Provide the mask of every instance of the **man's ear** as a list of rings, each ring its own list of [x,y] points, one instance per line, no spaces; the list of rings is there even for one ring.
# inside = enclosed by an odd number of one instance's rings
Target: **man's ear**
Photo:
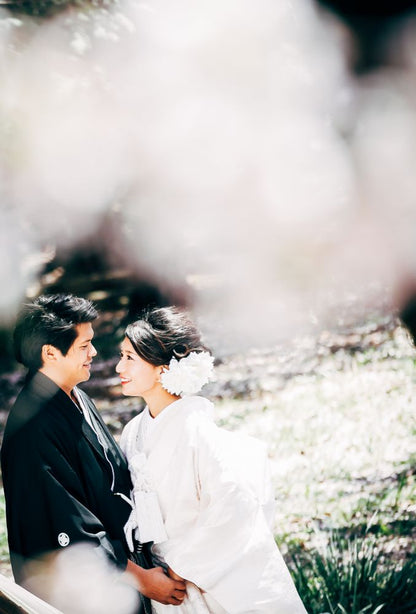
[[[44,365],[49,364],[56,361],[61,353],[60,352],[55,346],[47,344],[46,344],[42,346],[41,356]]]

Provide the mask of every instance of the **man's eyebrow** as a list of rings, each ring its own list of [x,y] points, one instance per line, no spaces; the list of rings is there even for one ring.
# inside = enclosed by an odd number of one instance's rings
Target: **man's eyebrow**
[[[85,339],[80,340],[80,345],[84,345],[83,344],[91,342],[93,338],[93,336],[91,336]]]

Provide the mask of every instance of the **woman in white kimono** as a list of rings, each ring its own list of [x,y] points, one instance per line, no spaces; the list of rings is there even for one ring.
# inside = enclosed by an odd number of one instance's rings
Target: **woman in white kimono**
[[[136,540],[140,543],[154,542],[153,551],[166,565],[171,576],[184,578],[187,583],[187,596],[181,605],[173,606],[152,602],[154,613],[233,614],[307,614],[274,540],[271,525],[273,498],[267,472],[267,457],[265,447],[257,440],[220,429],[213,422],[213,404],[201,396],[191,396],[207,382],[212,372],[213,358],[202,344],[198,331],[185,313],[172,307],[150,310],[139,320],[128,326],[121,347],[120,360],[116,367],[125,396],[141,396],[146,402],[145,409],[128,423],[122,434],[121,446],[128,460],[133,480],[132,512],[125,529],[131,551]]]

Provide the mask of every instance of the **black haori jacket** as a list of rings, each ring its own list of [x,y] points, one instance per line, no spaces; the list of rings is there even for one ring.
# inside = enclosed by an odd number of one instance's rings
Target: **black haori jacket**
[[[127,564],[127,549],[123,528],[131,510],[129,504],[116,492],[129,496],[131,483],[126,461],[88,396],[77,388],[84,403],[88,405],[95,429],[100,432],[106,451],[101,446],[94,431],[68,395],[39,371],[25,385],[11,410],[6,426],[1,453],[1,463],[5,495],[9,547],[14,577],[19,584],[24,580],[24,563],[45,553],[81,542],[87,542],[99,548],[122,570]]]

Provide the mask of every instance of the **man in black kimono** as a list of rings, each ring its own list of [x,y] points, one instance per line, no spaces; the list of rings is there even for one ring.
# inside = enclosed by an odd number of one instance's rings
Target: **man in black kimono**
[[[128,501],[131,486],[129,473],[124,457],[105,425],[91,400],[77,385],[89,379],[91,363],[96,351],[92,343],[93,331],[91,323],[98,315],[90,301],[69,295],[42,296],[24,309],[17,322],[14,337],[16,356],[28,369],[27,380],[10,413],[5,430],[1,454],[1,462],[5,496],[9,546],[13,572],[17,583],[24,584],[34,561],[44,560],[44,556],[78,543],[89,543],[121,569],[133,575],[141,595],[141,612],[150,612],[149,598],[175,605],[181,604],[184,594],[184,583],[171,580],[161,568],[149,568],[144,552],[135,556],[140,565],[129,560],[123,527],[132,511]]]

